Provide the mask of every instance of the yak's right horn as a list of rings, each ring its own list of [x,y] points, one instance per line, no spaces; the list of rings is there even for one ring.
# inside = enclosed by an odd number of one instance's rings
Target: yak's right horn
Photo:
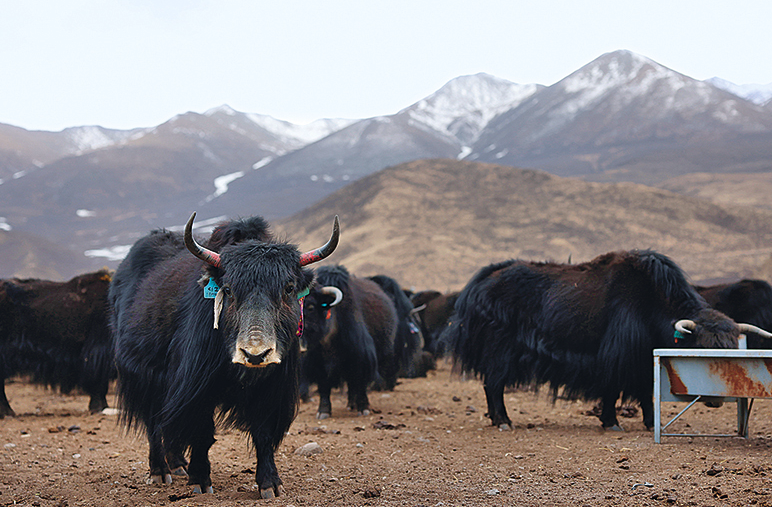
[[[215,267],[220,267],[221,263],[221,258],[219,254],[203,247],[195,241],[192,234],[193,224],[197,212],[193,212],[188,221],[185,227],[184,236],[184,242],[186,247],[194,256]]]

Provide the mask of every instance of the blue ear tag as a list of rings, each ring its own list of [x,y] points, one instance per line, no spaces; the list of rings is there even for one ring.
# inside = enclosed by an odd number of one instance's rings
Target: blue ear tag
[[[214,299],[219,291],[221,289],[214,280],[215,279],[210,278],[208,284],[204,288],[204,299]]]
[[[674,333],[674,338],[676,343],[678,343],[678,341],[686,338],[686,336],[682,333],[681,332],[676,330]]]
[[[299,293],[297,297],[300,300],[306,296],[310,293],[310,290],[311,289],[307,288],[306,289]]]

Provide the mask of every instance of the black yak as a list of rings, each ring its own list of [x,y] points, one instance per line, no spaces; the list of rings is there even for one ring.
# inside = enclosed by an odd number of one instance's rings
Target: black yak
[[[375,275],[368,278],[378,284],[391,299],[397,312],[397,329],[394,342],[395,354],[398,366],[398,377],[413,378],[426,376],[426,372],[435,367],[433,357],[429,354],[424,352],[424,339],[421,331],[420,324],[413,305],[410,299],[394,278],[384,275]]]
[[[0,281],[0,417],[14,414],[5,394],[4,380],[16,374],[31,374],[33,381],[58,388],[65,394],[78,387],[90,395],[89,410],[93,413],[99,412],[108,406],[106,398],[110,381],[114,376],[112,340],[107,322],[107,295],[111,277],[109,271],[102,270],[77,276],[66,282],[31,279],[11,279]]]
[[[653,370],[652,349],[660,347],[736,348],[741,329],[728,317],[707,305],[687,281],[680,268],[667,257],[652,251],[630,251],[605,254],[585,263],[571,265],[513,260],[491,265],[480,270],[462,291],[455,306],[456,312],[441,339],[465,371],[477,374],[483,380],[491,422],[502,429],[511,429],[511,421],[506,412],[503,396],[505,386],[549,384],[554,396],[592,400],[600,399],[602,403],[601,421],[604,428],[620,429],[615,412],[615,405],[620,393],[641,403],[645,427],[653,428]],[[680,331],[681,338],[676,343],[674,324]]]
[[[267,224],[261,217],[227,222],[215,230],[204,248],[191,236],[195,212],[186,225],[184,237],[160,230],[138,241],[116,271],[109,296],[112,307],[111,326],[115,332],[119,398],[123,421],[128,427],[145,429],[149,443],[150,483],[171,483],[172,474],[188,476],[194,492],[213,492],[208,452],[214,441],[215,411],[220,422],[249,433],[257,454],[256,485],[264,499],[280,495],[282,487],[273,456],[296,414],[300,331],[302,324],[302,299],[313,279],[313,272],[302,267],[329,256],[338,244],[339,229],[336,216],[331,238],[325,246],[301,255],[294,245],[270,240]],[[189,466],[183,455],[190,449]]]
[[[772,286],[765,281],[756,279],[744,279],[736,282],[706,286],[695,286],[696,291],[707,301],[710,306],[722,312],[737,322],[744,322],[768,330],[772,329]],[[772,348],[772,342],[757,333],[749,333],[747,337],[747,348],[766,349]]]
[[[438,340],[440,335],[447,326],[449,320],[454,311],[454,306],[459,294],[458,292],[443,293],[433,290],[425,290],[413,294],[410,299],[414,307],[414,314],[419,322],[424,340],[424,349],[432,354],[435,354]]]
[[[303,360],[303,375],[308,382],[316,383],[320,397],[317,418],[324,419],[331,415],[331,389],[345,381],[348,387],[348,407],[363,415],[369,414],[368,386],[375,381],[381,389],[393,389],[396,383],[397,365],[394,353],[394,341],[397,325],[396,311],[390,297],[373,281],[352,275],[342,266],[324,266],[317,269],[315,282],[305,301],[303,341],[308,345]]]

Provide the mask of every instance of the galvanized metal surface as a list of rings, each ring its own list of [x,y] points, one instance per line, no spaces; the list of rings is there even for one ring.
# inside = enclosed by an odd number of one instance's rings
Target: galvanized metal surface
[[[748,398],[772,398],[772,350],[742,349],[654,349],[654,394],[655,442],[659,443],[662,436],[748,436],[749,405]],[[662,433],[667,428],[697,401],[706,399],[705,397],[725,397],[727,401],[735,401],[738,405],[737,434],[715,434],[705,435]],[[661,422],[661,403],[673,401],[690,403],[687,407],[663,426]]]

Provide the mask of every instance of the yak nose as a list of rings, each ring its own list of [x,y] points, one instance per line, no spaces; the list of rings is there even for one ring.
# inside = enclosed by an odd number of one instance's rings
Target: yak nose
[[[246,360],[249,364],[257,366],[263,363],[264,359],[274,350],[271,348],[265,350],[259,354],[255,355],[242,348],[240,349],[244,356]]]

